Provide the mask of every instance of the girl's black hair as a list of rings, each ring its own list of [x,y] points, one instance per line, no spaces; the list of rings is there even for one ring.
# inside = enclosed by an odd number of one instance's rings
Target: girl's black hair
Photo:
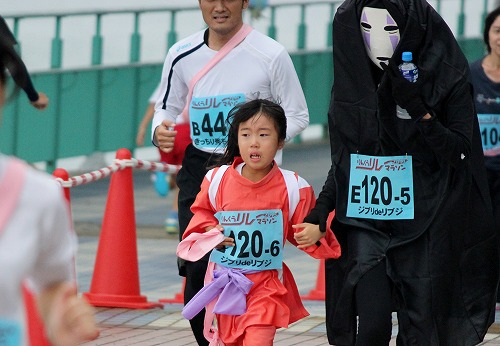
[[[280,142],[285,140],[286,136],[286,117],[283,108],[275,102],[264,99],[257,99],[235,106],[229,113],[226,121],[229,129],[226,148],[222,157],[217,161],[218,165],[230,164],[234,161],[235,157],[241,156],[238,145],[238,132],[240,124],[250,119],[257,114],[260,114],[267,117],[273,121],[278,134],[278,139]]]
[[[483,36],[484,41],[487,47],[488,53],[491,53],[491,48],[489,42],[489,31],[492,25],[495,20],[500,14],[500,6],[488,14],[485,20],[485,22]]]

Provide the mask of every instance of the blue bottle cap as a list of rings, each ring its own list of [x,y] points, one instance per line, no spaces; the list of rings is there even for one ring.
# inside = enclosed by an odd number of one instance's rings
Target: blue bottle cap
[[[403,52],[402,55],[402,60],[406,62],[412,61],[412,52]]]

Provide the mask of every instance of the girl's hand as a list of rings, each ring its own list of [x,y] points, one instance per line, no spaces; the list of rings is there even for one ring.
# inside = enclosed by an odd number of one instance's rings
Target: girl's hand
[[[326,233],[320,231],[319,225],[308,223],[300,223],[292,226],[296,231],[294,234],[294,238],[298,244],[297,248],[302,249],[306,248],[317,243],[321,238],[325,237]]]
[[[207,232],[215,228],[222,232],[223,232],[224,229],[223,228],[219,223],[218,225],[212,226],[208,226],[205,228],[205,232]]]
[[[216,246],[215,248],[220,249],[224,248],[226,246],[235,246],[234,239],[229,237],[225,237],[223,241]],[[215,226],[209,226],[205,229],[207,232],[215,228],[219,230],[222,234],[224,230],[223,227],[219,224]]]
[[[216,247],[217,249],[221,249],[226,247],[227,246],[235,246],[234,239],[229,237],[225,237],[223,241],[218,245]]]

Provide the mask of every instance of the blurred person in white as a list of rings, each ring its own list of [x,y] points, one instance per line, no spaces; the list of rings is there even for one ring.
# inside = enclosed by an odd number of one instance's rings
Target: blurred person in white
[[[37,171],[18,159],[0,154],[0,322],[0,345],[12,346],[25,345],[37,345],[37,341],[29,340],[27,305],[22,289],[27,286],[33,291],[39,313],[45,327],[45,333],[52,345],[71,346],[89,340],[95,339],[99,334],[94,318],[94,310],[85,300],[77,296],[74,274],[73,260],[76,252],[76,238],[72,228],[68,207],[59,184],[47,174]],[[0,37],[0,113],[6,99],[7,69],[14,78],[18,70],[20,62],[12,55],[5,37]]]

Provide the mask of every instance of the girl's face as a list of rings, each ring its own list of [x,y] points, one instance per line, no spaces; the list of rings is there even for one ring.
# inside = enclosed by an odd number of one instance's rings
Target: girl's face
[[[255,182],[261,180],[272,168],[272,164],[277,151],[284,147],[284,142],[278,139],[278,132],[276,129],[274,121],[262,113],[258,113],[247,121],[240,123],[238,131],[238,145],[241,156],[245,164],[242,174],[246,178]]]

